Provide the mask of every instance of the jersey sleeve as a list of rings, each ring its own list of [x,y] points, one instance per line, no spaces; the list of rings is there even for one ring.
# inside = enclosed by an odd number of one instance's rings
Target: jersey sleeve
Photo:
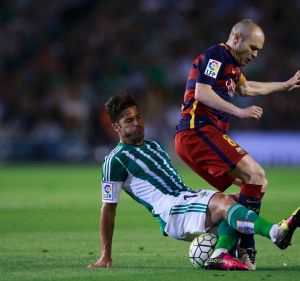
[[[202,58],[199,62],[197,68],[198,71],[197,76],[196,82],[199,83],[207,84],[213,86],[221,73],[222,73],[226,63],[226,59],[224,55],[220,49],[216,46],[214,46],[204,52]]]
[[[108,157],[110,156],[106,157],[104,163],[102,167],[102,202],[105,203],[117,203],[119,200],[120,196],[120,192],[122,188],[123,184],[126,180],[128,176],[128,175],[127,171],[118,158],[114,157]]]

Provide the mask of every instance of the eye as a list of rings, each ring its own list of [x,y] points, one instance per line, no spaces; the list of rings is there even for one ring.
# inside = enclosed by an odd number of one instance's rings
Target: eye
[[[250,47],[252,51],[258,51],[260,49],[256,47],[257,46],[251,45]]]
[[[128,118],[124,120],[126,124],[127,123],[132,123],[133,122],[133,118]]]

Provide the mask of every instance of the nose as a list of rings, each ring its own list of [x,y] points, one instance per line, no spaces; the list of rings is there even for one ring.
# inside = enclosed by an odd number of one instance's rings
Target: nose
[[[252,57],[255,58],[256,58],[258,54],[258,50],[256,50],[252,52]]]
[[[139,119],[135,119],[134,122],[135,127],[136,126],[140,126],[140,120]]]

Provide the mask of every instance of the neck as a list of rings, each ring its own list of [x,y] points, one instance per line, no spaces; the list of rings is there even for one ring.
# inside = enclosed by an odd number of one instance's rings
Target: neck
[[[238,63],[239,61],[239,60],[236,52],[234,48],[233,49],[233,45],[231,41],[229,40],[223,45],[225,45],[232,55],[236,60]]]
[[[120,138],[120,143],[125,144],[137,146],[140,146],[144,144],[144,140],[139,141],[135,142],[122,140]]]

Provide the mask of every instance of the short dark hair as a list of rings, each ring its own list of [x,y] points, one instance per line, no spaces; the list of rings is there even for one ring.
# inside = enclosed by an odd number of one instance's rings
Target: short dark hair
[[[123,114],[122,115],[123,110],[133,106],[139,107],[131,95],[127,94],[126,95],[120,96],[114,96],[109,99],[105,104],[105,107],[106,111],[110,118],[113,123],[117,122],[122,118]]]

